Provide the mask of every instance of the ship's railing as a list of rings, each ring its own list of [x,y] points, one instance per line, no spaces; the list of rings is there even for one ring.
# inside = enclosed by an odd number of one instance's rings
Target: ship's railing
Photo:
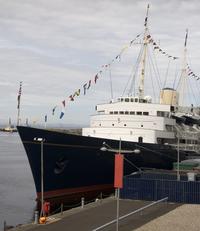
[[[188,114],[195,114],[200,115],[200,107],[186,106],[179,106],[177,111],[181,113]]]
[[[119,219],[119,221],[124,219],[132,215],[134,215],[147,209],[148,208],[152,207],[163,202],[166,202],[168,199],[168,197],[164,197],[166,198],[163,198],[159,200],[153,202],[143,207],[133,211],[129,213],[119,217],[118,221]],[[104,228],[113,224],[117,222],[117,219],[115,219],[107,223],[92,230],[92,231],[96,231],[104,229]]]
[[[179,149],[185,151],[190,151],[199,152],[200,150],[200,145],[198,144],[179,144]],[[178,144],[169,144],[172,146],[176,149],[178,149]]]

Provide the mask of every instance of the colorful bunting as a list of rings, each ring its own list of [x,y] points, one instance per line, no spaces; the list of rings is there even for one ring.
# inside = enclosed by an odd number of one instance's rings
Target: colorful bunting
[[[120,62],[121,56],[125,50],[129,47],[140,37],[142,33],[140,34],[138,34],[134,39],[130,41],[129,46],[125,45],[127,46],[123,47],[118,55],[116,55],[114,59],[112,59],[110,63],[102,65],[102,68],[107,68],[111,66],[111,62],[112,64],[115,60],[119,60]],[[175,57],[168,54],[159,47],[156,42],[155,42],[150,34],[149,33],[146,37],[147,41],[152,44],[154,50],[156,50],[162,54],[169,58],[173,58],[173,60],[177,59],[180,57]],[[92,80],[89,80],[87,84],[86,82],[83,86],[83,94],[86,95],[86,91],[90,88],[92,84]],[[75,93],[69,96],[70,101],[74,101],[74,97],[77,96],[79,96],[81,91],[79,88],[78,90],[74,92]],[[98,78],[99,80],[99,74],[103,73],[101,69],[95,76],[94,78],[94,82],[96,85]],[[64,111],[62,109],[60,116],[60,120],[64,115]],[[64,101],[63,99],[62,103],[65,108],[66,103],[65,99]],[[57,106],[55,106],[52,111],[53,116],[55,111],[55,110]],[[147,23],[147,18],[145,18],[145,27]],[[188,75],[194,74],[190,71],[190,72]],[[19,98],[21,97],[19,96],[18,96]],[[195,77],[197,77],[196,75]]]
[[[57,107],[56,105],[52,110],[52,115],[54,115],[55,111],[55,110]]]
[[[84,96],[86,94],[87,84],[87,83],[83,85],[84,92]]]
[[[62,119],[63,115],[64,117],[65,112],[63,108],[62,109],[62,110],[60,114],[60,119]]]
[[[149,43],[152,43],[153,47],[153,50],[156,50],[162,54],[169,58],[172,58],[174,60],[179,59],[179,57],[175,57],[166,53],[166,52],[161,49],[159,45],[155,42],[150,34],[149,33],[146,37]]]
[[[95,85],[97,81],[99,77],[98,78],[98,74],[96,74],[95,77],[94,82],[95,80]]]
[[[17,99],[18,102],[17,109],[21,108],[20,107],[20,101],[22,90],[22,82],[20,82],[20,85]]]
[[[64,115],[64,112],[62,111],[61,110],[60,118],[61,120]]]
[[[89,89],[91,85],[91,80],[89,80],[87,89]]]
[[[65,108],[65,100],[63,100],[62,103]]]
[[[188,76],[192,76],[193,77],[197,79],[195,80],[199,80],[200,78],[200,77],[199,77],[193,72],[188,64],[187,63],[187,68]]]
[[[73,99],[75,96],[79,96],[80,94],[80,89],[78,89],[73,95]]]
[[[71,101],[74,101],[74,96],[70,95],[69,97]]]

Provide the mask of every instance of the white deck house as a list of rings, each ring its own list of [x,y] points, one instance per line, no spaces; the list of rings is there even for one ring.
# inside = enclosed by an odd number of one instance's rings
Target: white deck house
[[[145,99],[140,99],[140,101],[138,97],[120,97],[117,102],[112,102],[108,104],[101,104],[96,106],[97,114],[92,116],[90,122],[90,128],[83,128],[82,132],[84,136],[89,136],[103,138],[113,139],[118,140],[120,139],[128,141],[151,143],[165,143],[175,139],[174,129],[175,123],[175,119],[170,118],[171,114],[171,106],[163,104],[155,104],[151,103],[151,100]]]

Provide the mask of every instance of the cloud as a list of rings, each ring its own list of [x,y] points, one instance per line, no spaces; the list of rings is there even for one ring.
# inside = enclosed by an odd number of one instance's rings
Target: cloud
[[[7,120],[8,114],[15,116],[16,112],[16,98],[20,81],[23,81],[23,117],[51,113],[51,107],[69,96],[75,90],[80,88],[100,70],[102,65],[110,61],[118,54],[122,47],[143,31],[143,27],[147,4],[150,3],[149,22],[150,31],[153,36],[167,52],[176,56],[182,56],[185,32],[185,28],[189,28],[188,54],[190,63],[196,73],[200,73],[198,62],[200,46],[199,41],[199,18],[200,2],[196,0],[189,1],[179,0],[160,1],[152,0],[148,2],[143,0],[128,0],[124,1],[120,0],[113,1],[109,0],[96,1],[92,0],[56,0],[36,0],[32,1],[22,0],[0,0],[0,83],[0,115]],[[75,102],[68,111],[69,115],[63,121],[75,122],[81,119],[72,113],[83,110],[85,122],[88,122],[87,117],[98,101],[105,101],[106,96],[109,102],[110,94],[109,76],[106,74],[90,94],[79,100],[83,105]],[[127,68],[120,64],[112,67],[113,82],[115,96],[120,95],[121,86],[127,82],[131,72],[131,61],[134,65],[136,58],[136,50],[129,55],[129,63]],[[159,65],[163,67],[163,60]]]

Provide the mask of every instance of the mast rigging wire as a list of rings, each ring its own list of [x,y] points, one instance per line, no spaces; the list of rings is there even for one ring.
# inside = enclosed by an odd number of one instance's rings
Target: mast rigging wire
[[[128,93],[128,95],[133,95],[135,96],[136,89],[135,88],[136,88],[135,84],[136,78],[138,71],[139,67],[139,63],[143,52],[143,46],[142,48],[141,46],[140,51],[137,58],[136,63],[133,69],[132,68],[132,73],[130,75],[129,79],[124,89],[123,94],[123,96],[128,87],[129,82],[131,81],[130,87]],[[133,77],[132,74],[134,72],[134,73]],[[133,93],[133,89],[134,87],[134,92]],[[135,73],[134,71],[135,70]]]
[[[162,88],[166,87],[166,84],[168,76],[169,71],[170,63],[171,60],[169,59],[168,61],[167,70],[166,70],[164,82]]]

